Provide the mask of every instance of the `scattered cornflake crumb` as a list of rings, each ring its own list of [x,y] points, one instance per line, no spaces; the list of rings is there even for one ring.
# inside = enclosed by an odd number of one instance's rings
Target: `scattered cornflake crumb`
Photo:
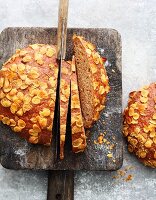
[[[107,154],[108,159],[109,158],[112,158],[113,157],[112,153],[111,153]]]
[[[118,176],[113,176],[113,179],[118,179],[120,177]]]
[[[117,174],[121,176],[125,176],[126,172],[127,171],[122,170],[118,170],[117,173]]]
[[[125,180],[126,182],[132,180],[132,176],[133,177],[130,173]]]
[[[129,174],[127,175],[128,170],[134,169],[134,167],[132,166],[127,166],[121,170],[119,170],[117,171],[117,175],[116,175],[111,178],[116,179],[120,179],[127,182],[132,180],[133,176],[134,175]]]
[[[113,149],[115,145],[113,144],[111,145],[110,145],[109,149],[112,150]]]

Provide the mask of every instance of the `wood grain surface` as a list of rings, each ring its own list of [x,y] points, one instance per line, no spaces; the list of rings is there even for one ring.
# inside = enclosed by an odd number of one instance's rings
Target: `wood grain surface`
[[[33,145],[29,144],[24,140],[18,137],[11,129],[0,123],[0,145],[1,163],[5,168],[14,169],[33,169],[56,170],[78,170],[82,169],[89,170],[116,170],[121,167],[123,158],[123,143],[121,134],[122,128],[122,80],[121,57],[121,38],[118,32],[112,29],[68,29],[67,40],[67,59],[71,59],[73,52],[72,37],[74,33],[81,35],[96,45],[100,54],[108,59],[106,68],[110,81],[111,90],[107,98],[106,109],[102,112],[100,120],[96,123],[90,131],[87,141],[88,145],[84,153],[77,154],[73,154],[68,144],[66,144],[65,153],[65,159],[62,161],[55,162],[55,141],[54,139],[51,147],[47,147],[39,145]],[[16,49],[21,48],[34,43],[57,44],[57,28],[7,28],[0,34],[0,66],[4,62],[14,53]],[[112,150],[109,149],[109,144],[95,145],[93,140],[97,140],[99,134],[105,132],[107,133],[105,137],[111,144],[115,144]],[[111,153],[113,157],[108,159],[108,153]],[[67,134],[71,134],[69,130]]]
[[[48,187],[47,200],[74,200],[74,171],[60,171],[52,170],[54,171],[49,171],[48,180]]]

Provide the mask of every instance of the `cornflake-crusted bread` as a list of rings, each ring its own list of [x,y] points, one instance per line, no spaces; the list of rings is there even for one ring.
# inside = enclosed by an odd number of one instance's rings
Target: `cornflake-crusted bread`
[[[73,38],[74,44],[74,50],[75,54],[76,66],[78,78],[78,83],[80,94],[81,107],[82,109],[83,120],[85,128],[90,128],[93,123],[99,119],[100,115],[100,111],[104,109],[105,99],[106,101],[106,96],[110,89],[108,81],[108,79],[102,58],[96,50],[94,45],[84,40],[83,37],[78,36],[74,36]]]
[[[57,82],[58,70],[58,66],[56,60],[56,50],[55,46],[49,45],[37,44],[33,44],[22,50],[17,50],[15,54],[5,63],[0,71],[0,120],[5,124],[9,125],[14,132],[17,132],[17,134],[31,143],[35,144],[39,143],[40,144],[50,145],[52,137],[52,126],[54,115]]]
[[[86,144],[86,139],[84,127],[82,117],[80,102],[79,95],[77,79],[77,76],[75,68],[75,60],[73,56],[72,64],[72,68],[71,83],[71,120],[72,138],[72,148],[73,152],[78,153],[78,152],[82,152],[85,150]]]
[[[64,148],[66,133],[67,117],[69,101],[70,91],[70,86],[71,66],[71,62],[66,63],[64,62],[63,66],[62,64],[61,74],[60,91],[60,159],[63,159],[64,157]]]
[[[134,153],[139,159],[142,162],[146,165],[155,168],[156,166],[156,83],[153,83],[148,86],[143,87],[140,91],[131,92],[129,96],[130,98],[128,103],[128,107],[125,109],[124,114],[124,124],[123,133],[126,138],[128,142],[128,149],[129,151]]]

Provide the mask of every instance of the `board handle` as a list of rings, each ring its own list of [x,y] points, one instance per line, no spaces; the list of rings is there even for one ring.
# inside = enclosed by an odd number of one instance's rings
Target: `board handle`
[[[48,178],[48,187],[47,200],[74,200],[74,171],[69,171],[64,170],[60,171],[49,171]]]

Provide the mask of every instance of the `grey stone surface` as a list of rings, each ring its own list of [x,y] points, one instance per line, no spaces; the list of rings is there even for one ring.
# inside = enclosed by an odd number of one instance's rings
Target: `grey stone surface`
[[[123,46],[123,107],[125,106],[129,92],[138,88],[143,85],[156,80],[156,68],[155,64],[156,60],[156,0],[81,0],[70,0],[69,19],[69,27],[98,27],[115,28],[121,33]],[[123,170],[127,166],[133,166],[135,167],[126,173],[134,175],[132,181],[125,182],[124,180],[111,178],[118,172],[77,172],[75,180],[75,199],[78,200],[82,199],[89,200],[93,199],[96,200],[119,200],[123,199],[128,200],[134,199],[147,200],[154,200],[156,195],[156,171],[148,168],[139,163],[135,157],[131,155],[125,150],[124,155],[124,161]],[[0,0],[0,30],[1,30],[9,26],[57,26],[57,12],[58,0],[6,0],[8,1]],[[47,176],[46,172],[14,171],[7,170],[0,167],[0,200],[27,200],[46,200]]]

